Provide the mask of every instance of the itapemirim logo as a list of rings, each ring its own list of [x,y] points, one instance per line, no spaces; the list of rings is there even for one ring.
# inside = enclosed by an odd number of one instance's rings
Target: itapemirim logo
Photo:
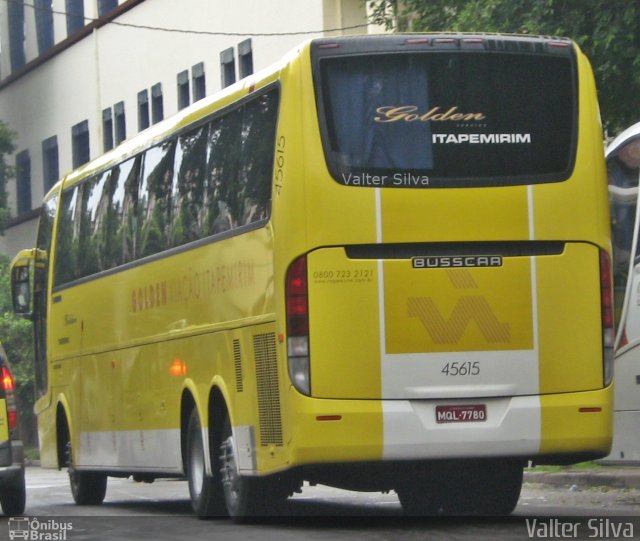
[[[12,517],[8,519],[9,537],[10,541],[21,539],[32,541],[68,541],[67,533],[73,529],[72,522],[61,522],[54,519],[43,519],[23,517]]]

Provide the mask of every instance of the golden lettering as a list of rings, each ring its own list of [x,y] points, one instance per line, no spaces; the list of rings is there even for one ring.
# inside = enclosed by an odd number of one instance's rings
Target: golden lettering
[[[409,122],[413,122],[417,121],[424,122],[430,121],[439,122],[452,121],[456,122],[463,121],[480,121],[486,118],[483,113],[464,113],[459,111],[457,106],[453,106],[444,112],[440,106],[434,107],[425,113],[419,115],[417,106],[407,105],[405,106],[383,106],[375,109],[379,116],[374,116],[374,121],[380,123],[391,123],[400,121]]]
[[[154,310],[169,305],[189,305],[190,303],[202,301],[215,295],[220,295],[234,290],[256,286],[255,270],[253,261],[238,261],[229,264],[225,264],[200,270],[187,268],[182,276],[143,285],[131,291],[130,305],[132,313],[139,313],[149,310]]]

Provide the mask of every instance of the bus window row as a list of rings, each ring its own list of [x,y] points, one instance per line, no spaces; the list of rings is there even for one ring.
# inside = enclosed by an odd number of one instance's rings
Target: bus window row
[[[278,90],[272,90],[227,113],[149,149],[115,166],[100,172],[64,191],[62,197],[54,284],[58,286],[194,241],[266,219],[269,211],[278,103]]]

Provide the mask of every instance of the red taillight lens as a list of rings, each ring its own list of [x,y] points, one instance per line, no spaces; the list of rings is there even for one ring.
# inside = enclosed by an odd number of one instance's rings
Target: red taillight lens
[[[286,281],[287,332],[289,337],[296,336],[308,336],[309,332],[308,317],[307,269],[306,255],[295,260],[291,265],[288,271]]]
[[[16,428],[17,424],[17,411],[14,394],[15,384],[14,379],[9,370],[6,366],[2,366],[0,374],[1,378],[2,386],[4,390],[6,399],[9,430],[12,430]]]
[[[601,298],[601,313],[603,340],[603,373],[604,385],[609,385],[613,378],[613,350],[615,337],[614,328],[613,293],[611,262],[608,254],[605,250],[600,250],[600,276]]]
[[[1,371],[2,375],[2,384],[3,388],[6,393],[14,391],[14,380],[7,367],[3,366]]]
[[[286,308],[287,330],[288,371],[293,386],[301,393],[307,396],[311,395],[310,368],[308,291],[307,274],[307,261],[306,256],[301,256],[290,265],[286,278]]]

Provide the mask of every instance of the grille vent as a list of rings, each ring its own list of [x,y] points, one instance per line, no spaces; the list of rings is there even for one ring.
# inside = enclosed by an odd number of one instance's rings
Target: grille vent
[[[283,446],[283,441],[279,389],[279,380],[277,366],[276,344],[275,333],[254,335],[253,340],[255,360],[258,399],[260,442],[262,446],[272,445]]]
[[[233,342],[233,356],[234,362],[235,376],[236,392],[243,392],[243,378],[242,369],[241,354],[240,343],[238,339],[234,339]]]

